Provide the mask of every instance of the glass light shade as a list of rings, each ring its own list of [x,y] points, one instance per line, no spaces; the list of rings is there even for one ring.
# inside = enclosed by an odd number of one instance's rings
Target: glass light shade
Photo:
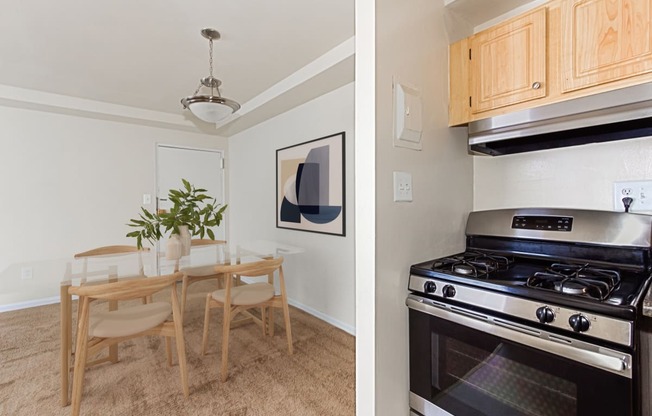
[[[240,105],[234,101],[225,98],[214,96],[193,96],[182,100],[183,105],[187,108],[198,118],[206,122],[215,123],[224,120],[240,108]]]

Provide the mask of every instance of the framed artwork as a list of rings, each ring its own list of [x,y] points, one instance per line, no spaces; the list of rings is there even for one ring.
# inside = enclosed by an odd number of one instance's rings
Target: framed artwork
[[[276,222],[277,228],[283,228],[342,236],[345,236],[345,154],[344,150],[345,132],[335,134],[276,150],[277,190],[277,208]]]

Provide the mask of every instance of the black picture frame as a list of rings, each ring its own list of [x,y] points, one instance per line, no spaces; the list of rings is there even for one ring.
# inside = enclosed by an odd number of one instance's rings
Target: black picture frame
[[[345,236],[346,225],[345,182],[345,132],[340,132],[276,150],[276,227],[281,228],[341,236]]]

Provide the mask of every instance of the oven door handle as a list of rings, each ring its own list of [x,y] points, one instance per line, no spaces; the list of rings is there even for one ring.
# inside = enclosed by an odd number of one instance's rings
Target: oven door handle
[[[567,358],[616,372],[626,371],[627,367],[627,363],[624,358],[610,356],[578,348],[566,349],[572,341],[569,339],[551,334],[548,334],[548,342],[554,342],[554,349],[561,352],[563,349],[563,355]],[[536,337],[541,337],[542,331],[521,328],[521,326],[504,320],[494,318],[492,321],[496,324],[505,328],[514,330]],[[560,344],[563,348],[558,348]],[[556,353],[555,350],[550,352]],[[543,338],[542,341],[547,342]]]
[[[406,300],[406,305],[411,309],[418,311],[499,337],[550,353],[623,376],[632,379],[631,355],[585,342],[560,336],[555,334],[507,321],[474,311],[468,311],[463,308],[442,303],[410,294]]]

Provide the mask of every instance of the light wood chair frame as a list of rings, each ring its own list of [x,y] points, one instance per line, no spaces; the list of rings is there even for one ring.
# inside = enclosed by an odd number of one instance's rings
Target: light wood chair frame
[[[216,279],[218,283],[218,289],[223,287],[222,282],[224,275],[223,273],[219,273],[203,275],[193,275],[193,267],[186,268],[182,270],[179,270],[178,261],[174,271],[180,271],[184,273],[184,276],[182,281],[181,302],[181,310],[185,315],[185,309],[188,289],[191,284],[206,280]],[[191,247],[197,247],[215,245],[226,245],[226,240],[199,239],[191,239]],[[201,267],[200,269],[205,269],[205,267]]]
[[[179,301],[176,289],[176,284],[182,277],[181,272],[169,275],[145,278],[136,278],[101,284],[93,284],[69,287],[69,294],[80,296],[81,311],[77,333],[77,351],[74,362],[72,401],[72,416],[79,415],[81,404],[85,368],[98,363],[88,362],[88,358],[92,357],[105,348],[133,338],[151,335],[162,336],[166,338],[166,353],[168,366],[172,366],[172,338],[176,338],[176,346],[181,376],[182,389],[185,397],[189,397],[188,379],[185,346]],[[150,296],[166,288],[170,288],[173,320],[162,323],[155,327],[132,335],[112,338],[89,337],[90,304],[92,300],[101,299],[110,301],[129,300]]]
[[[143,261],[142,253],[150,252],[149,248],[139,248],[135,246],[122,245],[107,246],[99,247],[79,253],[75,254],[74,259],[83,259],[82,271],[76,275],[80,276],[82,285],[86,283],[86,278],[94,275],[98,273],[88,271],[88,260],[93,257],[116,257],[134,253],[138,253],[138,274],[133,277],[145,277],[145,268]],[[72,304],[68,301],[66,304],[66,312],[62,311],[61,316],[62,347],[61,348],[61,406],[68,406],[70,403],[69,392],[69,380],[72,367],[70,359],[74,357],[74,343],[70,342],[72,339],[72,326],[65,318],[65,316],[72,316]],[[101,364],[107,362],[118,363],[118,344],[113,344],[109,346],[108,356],[97,360],[93,361],[92,365]],[[109,304],[109,312],[118,309],[118,302],[110,299]],[[63,299],[68,297],[68,286],[61,287],[66,293],[61,294],[63,307]],[[108,282],[118,281],[118,276],[111,276],[109,273]],[[81,306],[77,307],[77,323],[81,315]],[[67,275],[72,276],[71,266],[69,264]],[[109,270],[99,272],[99,275],[106,272],[110,273]],[[143,303],[147,302],[147,298],[143,298]]]
[[[208,332],[210,316],[210,309],[217,308],[223,308],[223,314],[221,374],[221,381],[226,381],[228,377],[228,354],[230,329],[237,323],[232,320],[239,314],[248,315],[244,320],[253,320],[262,327],[263,335],[274,336],[274,319],[273,308],[279,308],[283,310],[284,322],[289,354],[293,355],[293,350],[290,317],[282,265],[283,257],[269,259],[248,263],[226,266],[221,269],[228,278],[224,279],[225,283],[225,303],[220,302],[213,298],[212,293],[207,294],[206,299],[202,344],[202,355],[205,355],[208,339]],[[251,305],[231,305],[231,291],[239,276],[255,277],[268,276],[268,283],[273,285],[275,272],[278,272],[279,280],[280,294],[276,294],[270,299],[260,303]],[[261,308],[261,318],[256,317],[247,311],[253,308]]]

